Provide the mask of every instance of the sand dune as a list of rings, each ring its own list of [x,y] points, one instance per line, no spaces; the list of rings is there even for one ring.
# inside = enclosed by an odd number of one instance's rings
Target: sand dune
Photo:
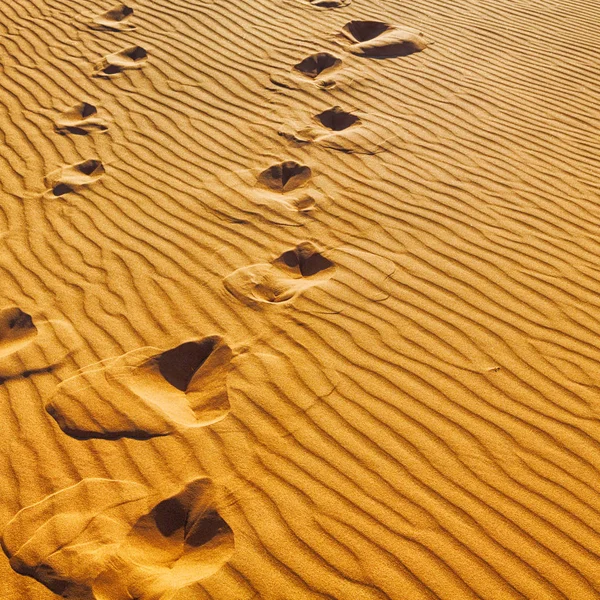
[[[413,0],[138,0],[134,3],[18,0],[0,5],[0,351],[2,600],[251,600],[470,600],[587,600],[600,597],[599,372],[600,141],[598,137],[600,6],[586,0]]]

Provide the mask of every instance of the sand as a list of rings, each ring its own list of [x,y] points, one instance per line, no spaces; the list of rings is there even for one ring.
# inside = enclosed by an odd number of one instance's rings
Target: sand
[[[0,599],[49,600],[58,596],[80,600],[517,600],[586,600],[600,597],[600,187],[599,82],[600,4],[584,0],[141,0],[124,5],[102,0],[20,0],[0,2],[0,505]]]

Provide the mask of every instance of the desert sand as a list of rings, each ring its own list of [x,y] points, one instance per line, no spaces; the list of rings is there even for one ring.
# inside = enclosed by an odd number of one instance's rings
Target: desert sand
[[[348,600],[584,600],[600,598],[600,54],[600,4],[587,0],[146,0],[116,4],[110,0],[5,0],[0,3],[0,539],[1,600]]]

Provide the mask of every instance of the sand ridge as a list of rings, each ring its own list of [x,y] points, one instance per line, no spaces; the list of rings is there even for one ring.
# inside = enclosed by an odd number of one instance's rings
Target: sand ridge
[[[33,600],[64,596],[89,600],[270,599],[599,599],[598,394],[598,200],[597,77],[598,6],[583,0],[480,3],[473,0],[375,3],[368,0],[141,0],[129,5],[99,0],[85,6],[67,0],[21,1],[0,5],[0,114],[4,142],[0,152],[0,375],[2,488],[3,596]]]

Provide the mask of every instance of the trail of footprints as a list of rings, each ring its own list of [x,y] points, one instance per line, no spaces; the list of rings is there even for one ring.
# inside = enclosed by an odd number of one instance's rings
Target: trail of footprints
[[[15,572],[35,578],[52,591],[66,597],[87,597],[108,600],[137,597],[160,598],[212,575],[228,561],[234,552],[234,533],[218,512],[218,493],[209,477],[198,477],[166,499],[141,484],[130,481],[88,478],[21,510],[6,526],[1,545]],[[78,439],[99,438],[116,440],[125,437],[145,439],[210,425],[226,417],[230,409],[227,384],[233,353],[223,337],[212,335],[167,349],[146,347],[89,366],[62,382],[46,402],[46,409],[65,433]],[[337,282],[376,300],[394,267],[391,262],[366,253],[342,249],[324,254],[314,243],[305,240],[269,262],[242,267],[224,279],[224,286],[231,295],[249,306],[288,305],[301,294]],[[405,56],[423,50],[427,45],[419,31],[371,21],[350,21],[340,31],[345,50],[357,56],[379,58]],[[256,177],[255,188],[284,199],[280,203],[299,211],[312,207],[314,198],[298,191],[311,185],[311,168],[288,159],[264,168]],[[47,327],[35,326],[32,317],[15,306],[0,310],[0,379],[11,370],[4,365],[48,333]],[[60,197],[96,182],[106,174],[102,161],[94,158],[63,167],[47,175],[45,183],[54,197]],[[292,80],[307,81],[321,89],[333,88],[344,65],[342,59],[328,52],[316,52],[292,66]],[[313,117],[315,126],[285,137],[302,142],[310,142],[362,126],[361,118],[339,106],[329,106]],[[84,101],[66,110],[54,121],[56,134],[82,136],[106,131],[109,127],[94,105]],[[132,46],[108,55],[94,66],[93,77],[112,78],[129,69],[140,69],[148,59],[145,48]],[[133,9],[121,3],[89,22],[92,30],[123,32],[134,30]],[[352,0],[307,0],[307,4],[322,10],[347,7]],[[275,83],[288,86],[291,80],[272,78]],[[361,262],[360,269],[345,264],[348,260]],[[363,274],[359,281],[351,280],[358,272]],[[73,513],[72,506],[86,508]]]

